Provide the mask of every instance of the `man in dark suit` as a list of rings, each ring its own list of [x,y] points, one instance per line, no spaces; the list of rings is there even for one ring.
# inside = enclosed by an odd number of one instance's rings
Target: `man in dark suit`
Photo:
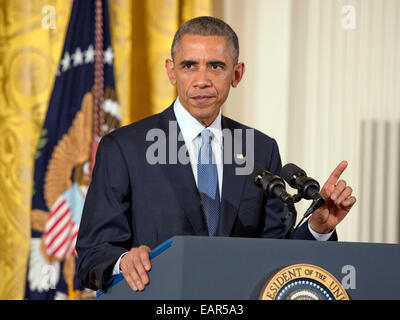
[[[76,247],[79,256],[78,275],[83,285],[90,288],[105,290],[112,280],[112,275],[122,272],[132,290],[142,290],[149,282],[148,272],[151,268],[149,253],[151,249],[173,236],[182,235],[283,238],[289,234],[291,238],[301,239],[336,240],[335,226],[344,218],[356,201],[345,181],[337,180],[348,164],[344,161],[340,163],[328,179],[321,191],[326,200],[324,206],[315,211],[307,223],[296,229],[287,231],[285,221],[286,214],[284,206],[278,199],[267,197],[261,188],[257,187],[246,168],[249,162],[258,164],[274,174],[280,174],[281,162],[278,147],[275,140],[262,133],[221,115],[221,107],[228,96],[230,88],[238,85],[244,73],[244,64],[238,61],[239,48],[236,33],[221,20],[209,17],[199,17],[191,20],[183,25],[176,34],[171,49],[172,60],[166,60],[166,69],[171,83],[177,86],[178,97],[172,105],[161,113],[116,130],[103,138],[99,146],[92,180],[86,199]],[[236,145],[240,145],[241,151],[237,153]]]

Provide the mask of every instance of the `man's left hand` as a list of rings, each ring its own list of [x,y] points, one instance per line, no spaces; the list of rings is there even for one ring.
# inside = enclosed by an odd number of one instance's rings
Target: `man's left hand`
[[[338,181],[341,175],[347,167],[348,165],[347,161],[341,161],[339,164],[331,174],[319,193],[325,198],[325,204],[315,211],[312,215],[309,222],[312,229],[316,232],[322,234],[330,233],[345,217],[356,202],[356,197],[351,196],[353,189],[346,185],[346,181],[342,180]]]

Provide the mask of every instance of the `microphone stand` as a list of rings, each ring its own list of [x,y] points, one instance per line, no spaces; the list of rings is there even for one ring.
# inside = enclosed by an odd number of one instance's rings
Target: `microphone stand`
[[[291,238],[291,232],[290,234],[291,228],[295,229],[292,231],[294,231],[303,223],[306,218],[310,216],[313,212],[324,204],[325,200],[325,199],[322,198],[314,200],[313,201],[309,208],[307,209],[302,218],[296,226],[296,222],[297,218],[297,213],[295,208],[294,203],[296,203],[303,199],[304,198],[300,195],[302,194],[297,194],[293,196],[291,196],[291,201],[286,201],[284,202],[288,209],[289,209],[289,213],[290,217],[286,219],[290,222],[288,223],[287,224],[285,234],[285,238]]]
[[[308,217],[317,209],[324,204],[325,200],[322,198],[314,200],[303,216],[299,223],[296,226],[297,215],[297,211],[295,207],[295,203],[296,203],[303,199],[300,193],[296,194],[292,196],[285,192],[280,194],[279,198],[281,202],[285,205],[288,210],[288,214],[285,218],[285,225],[284,238],[291,239],[295,230],[302,224],[304,220]],[[268,196],[268,192],[264,189],[265,192]],[[293,227],[293,233],[291,231]]]
[[[297,195],[291,196],[292,197],[286,199],[286,201],[282,201],[286,206],[289,212],[286,218],[285,238],[287,238],[287,239],[292,237],[291,229],[294,228],[294,230],[299,226],[295,227],[296,222],[297,218],[297,212],[294,204],[300,201],[302,198],[300,194],[295,194]]]
[[[305,219],[311,215],[314,211],[320,207],[325,203],[325,200],[322,196],[321,198],[313,200],[313,201],[308,209],[307,209],[302,218],[295,228],[296,229],[302,224]]]
[[[297,219],[297,212],[294,203],[293,197],[291,197],[290,200],[289,200],[284,203],[289,212],[288,213],[286,217],[285,224],[286,225],[284,235],[285,233],[285,238],[291,238],[291,232],[292,226],[293,228],[295,224]]]

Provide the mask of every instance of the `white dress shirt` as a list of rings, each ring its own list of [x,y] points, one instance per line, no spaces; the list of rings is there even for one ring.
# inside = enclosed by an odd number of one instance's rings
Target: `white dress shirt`
[[[182,135],[188,151],[191,165],[196,184],[197,186],[197,169],[198,157],[201,140],[200,132],[206,128],[188,112],[181,104],[178,97],[175,102],[173,107],[175,116],[179,127],[181,129]],[[208,128],[213,134],[212,142],[211,142],[218,173],[219,191],[222,196],[223,169],[223,143],[222,134],[221,111],[220,111],[216,119]],[[333,231],[327,234],[320,234],[313,231],[308,223],[309,230],[316,240],[325,241],[329,239],[333,232]],[[120,260],[127,252],[120,256],[113,269],[113,275],[120,273]]]
[[[201,142],[200,132],[206,128],[192,116],[181,104],[178,97],[175,102],[174,107],[174,113],[182,133],[183,138],[189,154],[190,162],[195,180],[197,186],[198,184],[197,170],[198,158]],[[219,188],[219,194],[222,195],[223,167],[223,144],[221,118],[221,110],[212,124],[208,127],[213,135],[211,143],[212,149],[217,167]]]

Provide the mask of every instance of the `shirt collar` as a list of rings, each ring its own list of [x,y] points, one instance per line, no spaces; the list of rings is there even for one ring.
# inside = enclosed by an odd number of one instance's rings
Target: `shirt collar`
[[[179,126],[182,132],[183,137],[186,142],[192,142],[201,132],[205,127],[186,110],[181,104],[178,97],[174,104],[174,112]],[[208,127],[211,131],[219,144],[222,144],[222,137],[221,114],[221,110],[220,110],[217,117],[212,124]]]

